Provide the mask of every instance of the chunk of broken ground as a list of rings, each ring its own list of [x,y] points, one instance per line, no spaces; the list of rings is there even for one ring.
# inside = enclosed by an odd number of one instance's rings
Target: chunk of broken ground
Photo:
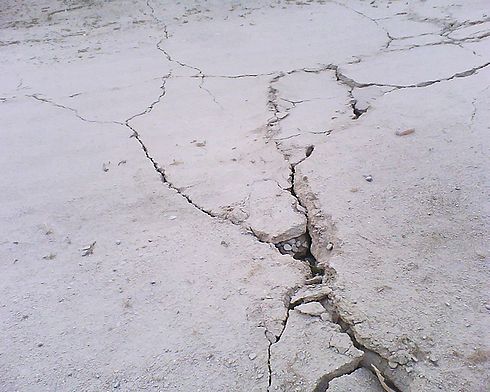
[[[327,311],[326,310],[319,302],[311,302],[307,303],[301,304],[295,307],[295,309],[304,314],[312,316],[319,316]]]
[[[249,202],[251,207],[247,222],[255,234],[260,240],[265,242],[276,243],[298,237],[306,232],[306,218],[305,214],[299,211],[297,200],[290,192],[279,187],[275,181],[264,181],[253,185]]]
[[[328,287],[324,285],[320,284],[318,285],[309,285],[304,287],[300,289],[295,293],[291,299],[291,305],[295,306],[296,305],[316,301],[320,301],[326,298],[333,291]]]
[[[330,380],[344,373],[353,371],[358,365],[364,353],[354,347],[350,338],[347,334],[341,332],[339,326],[319,318],[304,315],[295,310],[291,310],[285,329],[279,341],[271,346],[271,391],[282,391],[286,392],[299,391],[325,390]]]
[[[332,380],[329,384],[327,391],[330,392],[383,392],[383,390],[374,374],[363,368],[359,368],[352,373],[341,376]]]

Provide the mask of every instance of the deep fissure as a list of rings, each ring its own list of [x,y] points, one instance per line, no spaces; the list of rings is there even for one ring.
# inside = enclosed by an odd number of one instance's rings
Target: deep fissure
[[[165,95],[165,81],[169,76],[163,77],[162,92],[146,109],[139,113],[130,117],[124,123],[113,121],[109,123],[124,125],[132,131],[131,137],[136,138],[146,157],[151,163],[154,169],[160,176],[163,183],[186,199],[187,202],[205,214],[213,218],[221,218],[220,216],[211,212],[196,204],[189,196],[184,193],[177,187],[168,181],[165,171],[150,154],[148,149],[135,128],[129,123],[134,118],[148,114],[161,100]],[[312,238],[309,232],[309,225],[307,224],[305,233],[303,235],[306,240],[306,250],[300,253],[281,252],[280,248],[282,243],[272,244],[282,253],[288,253],[295,259],[307,263],[310,269],[312,277],[319,277],[325,274],[325,270],[323,266],[319,264],[311,251]],[[311,156],[315,146],[309,146],[306,150],[304,158],[295,164],[290,164],[290,179],[291,187],[287,189],[305,211],[306,217],[308,221],[308,211],[306,207],[302,202],[300,197],[296,194],[295,185],[296,166]],[[275,342],[270,341],[268,348],[268,355],[269,391],[272,380],[272,374],[271,353],[272,345],[280,341],[282,335],[287,325],[289,314],[298,304],[291,306],[291,296],[286,305],[287,312],[283,323],[283,327],[279,335],[275,336]],[[337,323],[343,331],[349,334],[354,346],[363,351],[374,353],[374,355],[380,356],[361,345],[356,339],[350,328],[352,326],[344,320],[338,315]],[[41,101],[72,112],[80,119],[87,122],[105,123],[106,122],[85,119],[78,115],[76,110],[56,103],[44,98],[35,95],[30,97]],[[364,363],[359,367],[364,367],[373,372],[369,363]],[[252,233],[259,242],[268,243],[261,240],[252,232]],[[394,391],[398,392],[400,391],[393,386]],[[390,382],[388,378],[383,375],[386,381]],[[343,373],[331,378],[340,377]]]
[[[332,316],[332,322],[340,326],[341,332],[348,334],[354,347],[363,352],[363,357],[354,371],[360,368],[365,368],[377,377],[377,375],[373,367],[373,365],[381,363],[385,366],[387,366],[388,360],[384,359],[381,355],[374,351],[367,348],[358,341],[352,329],[353,325],[349,323],[343,318],[338,310],[338,307],[332,302],[329,303],[330,312]],[[390,388],[395,392],[402,392],[383,372],[382,375]],[[352,372],[341,374],[335,377],[332,377],[328,382],[332,381],[333,379]]]
[[[357,104],[357,100],[353,100],[351,103],[351,107],[353,112],[354,118],[354,119],[358,119],[359,118],[369,110],[367,108],[363,109],[361,109],[356,106]]]
[[[306,157],[296,164],[290,164],[290,179],[291,187],[287,189],[303,209],[307,220],[306,231],[301,236],[273,244],[281,254],[288,254],[294,259],[308,264],[312,277],[322,277],[325,273],[325,268],[319,264],[311,250],[313,241],[309,227],[309,214],[308,210],[295,190],[296,176],[296,166],[310,156],[314,147],[312,146],[307,148]],[[154,169],[160,176],[163,183],[186,199],[188,203],[212,218],[223,218],[216,213],[209,211],[195,203],[189,195],[168,180],[166,172],[150,154],[140,135],[130,123],[133,118],[147,114],[158,104],[165,94],[164,82],[161,95],[144,111],[131,117],[123,123],[115,122],[94,121],[80,116],[77,110],[64,106],[34,95],[29,97],[70,111],[82,121],[100,123],[113,123],[126,126],[133,132],[132,136],[138,141],[146,157],[151,163]],[[310,72],[320,72],[326,70],[334,70],[338,81],[350,87],[363,88],[372,86],[389,87],[396,89],[425,87],[443,81],[470,76],[490,64],[490,62],[463,72],[457,73],[445,79],[433,80],[410,85],[392,85],[376,83],[359,83],[341,73],[338,66],[329,65],[317,70],[309,70],[305,68],[285,73],[288,74],[299,71]],[[355,324],[349,323],[340,313],[337,305],[332,300],[326,310],[332,313],[332,318],[336,324],[340,326],[341,331],[349,335],[354,346],[365,353],[364,358],[355,369],[344,373],[323,379],[321,384],[315,390],[320,391],[326,381],[327,385],[333,379],[352,372],[360,368],[365,368],[375,374],[371,363],[366,357],[373,355],[379,356],[383,361],[387,361],[378,354],[359,343],[352,328]],[[271,386],[272,376],[271,351],[273,344],[279,342],[286,328],[290,314],[300,302],[292,305],[290,296],[286,314],[282,324],[282,329],[274,342],[269,342],[268,349],[269,390]],[[157,49],[164,53],[168,60],[186,68],[195,70],[199,73],[190,77],[197,77],[201,79],[199,87],[207,92],[217,105],[217,100],[208,89],[203,86],[205,78],[214,76],[205,74],[202,70],[174,59],[163,49],[159,46],[162,41],[157,44]],[[350,103],[355,120],[361,117],[367,110],[362,110],[356,107],[357,102],[355,100]],[[445,30],[441,35],[446,35],[466,24],[453,22]],[[254,77],[271,74],[246,74],[242,75],[218,76],[215,77],[231,78]],[[155,10],[148,0],[145,4],[150,8],[152,17],[158,22],[163,23],[155,14]],[[347,7],[353,11],[371,20],[378,25],[377,21],[354,9]],[[164,25],[165,40],[169,38],[166,25]],[[250,229],[257,241],[264,243],[254,232]],[[467,22],[467,25],[485,22],[483,21]],[[56,11],[48,14],[48,19],[54,14],[62,11]],[[395,39],[386,32],[390,40]],[[275,115],[275,121],[280,122],[279,118]],[[400,391],[395,386],[391,386],[396,391]],[[81,7],[76,7],[67,10],[74,10]],[[0,97],[0,101],[7,99]],[[291,102],[294,108],[295,103]],[[385,380],[390,381],[385,376]]]
[[[322,277],[320,284],[324,284],[325,267],[318,262],[311,250],[313,240],[310,231],[309,213],[306,204],[302,202],[301,197],[295,192],[296,178],[296,166],[303,162],[311,156],[315,147],[311,145],[306,148],[304,157],[297,163],[289,163],[290,171],[290,185],[289,191],[304,211],[307,221],[305,233],[298,237],[275,244],[281,254],[289,254],[295,259],[304,262],[309,266],[312,278]],[[313,392],[323,392],[328,389],[329,383],[334,379],[351,373],[360,368],[365,368],[378,378],[371,359],[376,358],[377,362],[386,364],[388,362],[377,353],[363,346],[356,338],[351,325],[341,315],[336,304],[332,300],[325,306],[327,300],[319,301],[331,317],[333,323],[339,325],[341,332],[348,334],[354,347],[363,352],[362,359],[353,370],[350,365],[322,377]],[[280,341],[288,322],[290,312],[303,302],[300,301],[292,305],[291,296],[288,301],[288,309],[281,332],[276,338],[276,342],[270,342],[268,348],[268,369],[269,373],[268,392],[272,384],[272,369],[271,356],[272,346]],[[277,102],[278,97],[278,90],[271,85],[285,75],[281,74],[272,79],[269,88],[269,106],[273,114],[273,119],[269,121],[269,125],[279,124],[281,120],[278,116],[279,110]],[[337,80],[349,87],[351,96],[354,86],[348,84],[339,72],[338,67],[330,65],[321,69],[334,70]],[[357,101],[352,97],[351,105],[355,120],[368,111],[356,108]],[[393,392],[402,392],[383,373],[382,376]],[[329,250],[333,250],[333,244],[329,243]],[[280,152],[279,145],[275,141],[276,147]],[[292,246],[294,242],[296,249]],[[321,72],[317,70],[312,72]]]
[[[314,146],[309,146],[306,151],[305,156],[301,161],[295,164],[290,164],[290,178],[291,186],[288,190],[305,212],[306,220],[307,218],[306,231],[302,236],[275,244],[276,248],[283,254],[290,254],[294,259],[306,262],[310,269],[312,277],[317,276],[323,276],[325,272],[324,268],[318,263],[311,251],[312,239],[309,229],[308,218],[308,211],[306,207],[302,202],[300,198],[296,193],[295,186],[296,166],[309,157],[310,157],[314,149]],[[290,243],[294,241],[297,245],[297,238],[300,238],[303,237],[303,241],[299,241],[306,245],[301,248],[297,248],[298,250],[294,252],[295,248]],[[289,243],[292,249],[285,248]]]

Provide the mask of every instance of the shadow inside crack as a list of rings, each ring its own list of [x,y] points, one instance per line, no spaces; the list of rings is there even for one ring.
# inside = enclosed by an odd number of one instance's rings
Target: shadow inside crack
[[[312,242],[311,237],[308,231],[307,232],[297,237],[284,241],[274,244],[281,254],[286,254],[291,255],[294,259],[303,261],[307,263],[311,271],[312,276],[322,276],[326,273],[324,267],[319,264],[316,259],[313,255],[311,251],[311,246]]]

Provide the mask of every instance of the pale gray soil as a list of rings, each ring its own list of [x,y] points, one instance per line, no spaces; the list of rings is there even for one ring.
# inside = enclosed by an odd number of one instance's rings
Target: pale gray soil
[[[490,163],[490,4],[487,0],[379,1],[200,1],[4,0],[0,7],[0,168],[0,391],[138,391],[485,392],[490,388],[489,177]]]

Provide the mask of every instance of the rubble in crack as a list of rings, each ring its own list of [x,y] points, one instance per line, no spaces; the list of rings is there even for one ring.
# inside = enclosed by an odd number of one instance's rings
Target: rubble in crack
[[[289,192],[279,187],[275,181],[269,180],[259,182],[250,186],[250,194],[248,202],[249,207],[244,210],[249,212],[246,218],[246,223],[261,242],[278,243],[283,242],[291,238],[299,238],[306,230],[306,217],[304,211],[301,210],[296,198]]]
[[[332,380],[329,384],[327,391],[330,392],[382,392],[384,391],[375,375],[366,369],[362,368],[359,368],[352,373],[341,376]]]
[[[313,285],[309,285],[301,288],[292,296],[291,301],[291,306],[294,307],[301,304],[317,301],[321,301],[327,299],[328,295],[332,293],[332,289],[325,285],[321,284],[317,284]]]
[[[352,371],[357,368],[363,356],[363,352],[355,347],[347,334],[342,333],[338,325],[323,320],[319,317],[314,317],[303,314],[296,310],[290,310],[288,320],[280,341],[271,346],[271,383],[269,391],[282,391],[286,392],[299,391],[325,391],[329,381],[338,376]]]
[[[311,238],[308,232],[298,237],[294,238],[281,242],[275,244],[276,248],[280,251],[281,254],[286,254],[291,255],[294,259],[301,260],[307,263],[310,269],[312,277],[324,275],[325,271],[323,266],[318,264],[316,258],[312,255],[311,250]]]
[[[308,254],[310,249],[311,241],[308,235],[306,233],[294,238],[280,242],[276,244],[277,249],[283,254],[288,254],[292,256],[296,259],[304,259]]]

